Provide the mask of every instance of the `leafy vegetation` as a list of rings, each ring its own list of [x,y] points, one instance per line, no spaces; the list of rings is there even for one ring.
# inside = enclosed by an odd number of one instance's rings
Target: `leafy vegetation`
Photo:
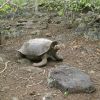
[[[87,11],[92,10],[90,11],[100,10],[100,1],[98,0],[93,1],[95,0],[70,0],[69,3],[69,8],[70,10],[79,11]]]
[[[18,9],[19,8],[23,9],[25,5],[29,6],[28,5],[33,7],[34,8],[42,6],[42,7],[47,9],[49,11],[54,11],[58,12],[59,15],[64,15],[64,12],[67,10],[76,11],[74,12],[78,11],[77,12],[81,11],[80,12],[95,11],[100,12],[100,0],[28,0],[30,1],[26,0],[9,0],[12,2],[10,3],[6,3],[4,2],[8,0],[0,0],[0,6],[1,4],[0,11],[0,15],[8,14],[12,12],[16,13],[16,12]]]

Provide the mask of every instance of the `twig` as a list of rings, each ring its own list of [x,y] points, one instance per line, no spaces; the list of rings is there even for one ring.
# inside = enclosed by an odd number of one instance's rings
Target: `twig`
[[[5,62],[5,67],[0,73],[1,75],[7,68],[7,66],[10,61],[6,61],[8,62]]]
[[[37,83],[33,83],[32,85],[28,85],[26,86],[27,88],[30,87],[41,84],[43,81],[44,80],[41,80]]]
[[[10,2],[10,0],[7,0],[0,8],[0,9],[4,7],[4,6]]]
[[[43,75],[46,73],[46,70],[44,68]]]

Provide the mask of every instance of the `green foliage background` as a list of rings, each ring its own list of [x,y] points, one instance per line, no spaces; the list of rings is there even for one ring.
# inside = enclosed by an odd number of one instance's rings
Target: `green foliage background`
[[[8,4],[4,5],[1,9],[0,7],[0,14],[7,14],[13,12],[17,12],[15,11],[19,8],[23,9],[25,4],[26,5],[28,5],[26,6],[30,5],[35,7],[35,2],[37,1],[39,6],[41,6],[45,8],[49,11],[57,11],[59,15],[63,15],[65,10],[78,11],[85,11],[83,10],[88,11],[86,10],[96,11],[100,12],[100,0],[12,0],[13,3],[17,5],[15,6],[19,7],[17,8]],[[0,0],[0,5],[4,4],[5,2],[5,0]]]

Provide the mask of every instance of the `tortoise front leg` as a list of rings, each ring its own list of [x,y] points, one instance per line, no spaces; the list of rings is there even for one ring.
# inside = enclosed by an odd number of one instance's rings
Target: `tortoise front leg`
[[[57,61],[63,61],[63,56],[59,54],[58,55],[56,51],[54,55],[53,55]]]
[[[41,67],[46,65],[47,63],[47,54],[44,54],[42,58],[42,61],[38,63],[33,63],[33,66],[37,67]]]

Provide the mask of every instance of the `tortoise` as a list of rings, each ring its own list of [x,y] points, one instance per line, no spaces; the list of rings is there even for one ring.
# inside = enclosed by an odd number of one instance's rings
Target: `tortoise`
[[[50,58],[53,60],[58,61],[62,61],[63,59],[63,57],[56,52],[60,49],[60,43],[59,45],[57,41],[53,41],[45,38],[34,38],[36,39],[31,39],[25,42],[24,43],[20,49],[18,51],[21,57],[24,57],[30,60],[36,61],[40,61],[36,63],[33,63],[33,66],[42,67],[40,66],[45,66],[47,63],[47,59]]]

